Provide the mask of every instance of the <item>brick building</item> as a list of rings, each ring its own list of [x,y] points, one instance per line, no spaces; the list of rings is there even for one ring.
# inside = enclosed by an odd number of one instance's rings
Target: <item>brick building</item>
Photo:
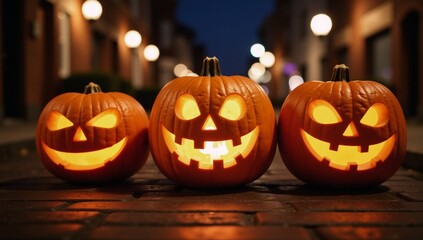
[[[398,98],[406,115],[410,117],[423,118],[423,2],[418,0],[390,0],[354,1],[350,0],[342,4],[336,1],[329,1],[329,12],[333,17],[334,27],[329,39],[329,61],[331,65],[341,61],[346,62],[353,70],[353,79],[373,79],[381,82],[391,88]]]
[[[0,1],[0,50],[2,54],[0,66],[0,124],[6,124],[9,119],[15,120],[36,121],[40,111],[45,104],[58,93],[58,87],[62,79],[74,73],[89,72],[99,72],[116,75],[127,81],[136,89],[146,89],[157,88],[173,78],[173,66],[181,62],[192,62],[191,58],[193,54],[188,51],[191,45],[191,36],[177,31],[179,27],[174,15],[177,4],[177,0],[164,0],[159,2],[151,0],[99,0],[103,10],[101,17],[97,20],[86,20],[83,16],[81,8],[85,0],[15,0],[11,1]],[[132,49],[126,46],[124,40],[125,33],[133,28],[142,35],[141,45],[136,49]],[[159,59],[155,62],[147,62],[143,55],[144,48],[150,44],[158,46],[161,52]]]
[[[289,93],[288,82],[289,75],[295,72],[301,74],[305,80],[326,80],[330,77],[332,68],[335,64],[344,63],[350,67],[352,79],[371,79],[381,82],[393,90],[398,98],[407,116],[411,118],[423,118],[423,2],[419,0],[348,0],[344,1],[326,0],[307,0],[301,1],[285,0],[275,2],[275,12],[265,23],[262,28],[262,35],[265,46],[275,53],[277,64],[272,68],[271,98],[283,98]],[[334,26],[328,36],[321,38],[314,36],[309,27],[311,18],[317,13],[327,13],[331,18]]]

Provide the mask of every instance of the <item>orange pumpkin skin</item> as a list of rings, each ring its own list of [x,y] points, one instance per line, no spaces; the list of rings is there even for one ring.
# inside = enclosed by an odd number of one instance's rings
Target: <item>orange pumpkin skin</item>
[[[217,58],[205,58],[203,66],[202,76],[176,78],[163,87],[156,99],[150,115],[150,127],[149,135],[151,152],[156,164],[165,176],[179,184],[189,187],[198,188],[211,188],[232,187],[248,183],[260,177],[268,168],[273,158],[276,146],[276,120],[273,107],[266,94],[259,85],[247,78],[240,76],[221,76]],[[243,139],[255,132],[257,135],[250,138],[251,147],[242,154],[238,152],[227,154],[225,149],[221,154],[212,155],[211,151],[206,150],[206,145],[212,145],[216,148],[225,148],[225,144],[240,148],[248,141]],[[185,107],[185,102],[189,102],[193,106],[198,105],[186,113],[197,113],[185,120],[184,113],[180,108]],[[229,120],[225,118],[233,110],[228,110],[230,105],[238,105],[238,101],[243,104],[241,108],[234,108],[236,119]],[[183,149],[194,148],[192,156],[185,153]],[[204,154],[208,157],[209,161],[203,161]],[[166,134],[170,134],[174,137],[166,139]],[[171,148],[176,146],[182,149],[176,150]]]
[[[55,176],[69,182],[76,183],[102,183],[126,179],[138,171],[144,164],[148,156],[148,117],[142,106],[134,99],[128,95],[117,92],[102,93],[100,89],[90,93],[65,93],[54,98],[45,106],[40,115],[36,129],[36,145],[38,154],[45,167]],[[63,126],[59,123],[64,122],[68,124]]]
[[[304,182],[325,187],[340,188],[340,187],[355,188],[374,186],[380,184],[390,178],[399,168],[403,160],[406,149],[406,124],[402,109],[396,98],[387,88],[380,84],[372,81],[349,81],[348,68],[344,65],[337,65],[334,70],[334,74],[331,81],[324,82],[318,81],[307,82],[294,89],[285,100],[280,112],[278,122],[278,140],[279,148],[283,161],[292,174]],[[318,115],[318,107],[326,110],[323,121]],[[322,145],[313,148],[311,141],[315,141]],[[339,118],[329,118],[332,107],[334,116]],[[378,115],[373,121],[369,115]]]

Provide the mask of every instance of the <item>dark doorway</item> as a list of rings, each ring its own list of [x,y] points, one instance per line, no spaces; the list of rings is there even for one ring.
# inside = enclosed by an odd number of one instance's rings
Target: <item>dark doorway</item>
[[[4,118],[19,118],[17,119],[25,118],[24,96],[23,73],[23,39],[23,0],[14,0],[12,1],[3,1],[1,16],[2,18],[3,40],[2,52],[3,62],[3,91],[4,113]]]
[[[43,47],[42,45],[44,56],[43,60],[44,62],[44,78],[42,84],[45,86],[55,86],[58,78],[58,64],[56,59],[58,54],[56,50],[57,42],[54,30],[57,26],[56,25],[56,15],[54,9],[54,5],[50,2],[46,0],[42,0],[39,10],[41,13],[43,19],[42,23]],[[44,87],[42,94],[42,103],[45,104],[56,95],[56,91],[55,87]]]
[[[407,14],[402,23],[402,37],[404,58],[403,65],[405,81],[408,86],[408,103],[406,107],[405,111],[408,116],[416,116],[418,112],[419,100],[419,51],[420,53],[419,46],[420,42],[419,35],[419,26],[420,18],[418,12],[411,12]]]

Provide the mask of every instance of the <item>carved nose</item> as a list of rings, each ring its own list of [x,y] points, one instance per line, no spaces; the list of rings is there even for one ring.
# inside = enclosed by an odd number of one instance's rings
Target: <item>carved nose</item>
[[[356,136],[358,136],[358,133],[355,126],[353,122],[350,122],[350,123],[347,127],[343,134],[343,136],[351,137]]]
[[[209,114],[202,128],[204,130],[217,130],[217,128],[213,120]]]
[[[80,128],[82,127],[78,127],[73,139],[74,141],[78,142],[87,141],[87,139],[82,129]]]

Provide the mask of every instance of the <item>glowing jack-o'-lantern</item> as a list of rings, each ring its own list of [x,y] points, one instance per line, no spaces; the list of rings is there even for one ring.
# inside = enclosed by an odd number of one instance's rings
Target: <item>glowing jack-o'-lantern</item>
[[[98,85],[91,83],[87,86],[84,94],[74,93],[67,93],[57,96],[47,104],[40,115],[37,126],[36,139],[37,150],[41,160],[47,169],[54,175],[67,181],[84,183],[95,182],[105,182],[127,178],[140,169],[146,161],[148,154],[148,117],[141,105],[134,99],[128,95],[116,92],[102,93]]]
[[[331,187],[359,187],[375,185],[379,184],[391,177],[401,165],[406,149],[406,128],[404,116],[401,107],[394,95],[385,87],[378,83],[370,81],[349,81],[348,67],[344,65],[337,65],[334,69],[332,80],[327,82],[315,81],[307,82],[294,89],[287,97],[280,111],[278,126],[279,147],[283,160],[290,171],[298,178],[308,183]]]
[[[150,115],[150,130],[149,135],[151,152],[158,167],[169,179],[189,187],[226,187],[244,184],[252,181],[262,175],[269,166],[272,160],[276,145],[276,123],[273,108],[267,96],[260,86],[250,79],[239,76],[221,76],[218,58],[205,58],[201,76],[176,78],[163,87],[156,99]]]

